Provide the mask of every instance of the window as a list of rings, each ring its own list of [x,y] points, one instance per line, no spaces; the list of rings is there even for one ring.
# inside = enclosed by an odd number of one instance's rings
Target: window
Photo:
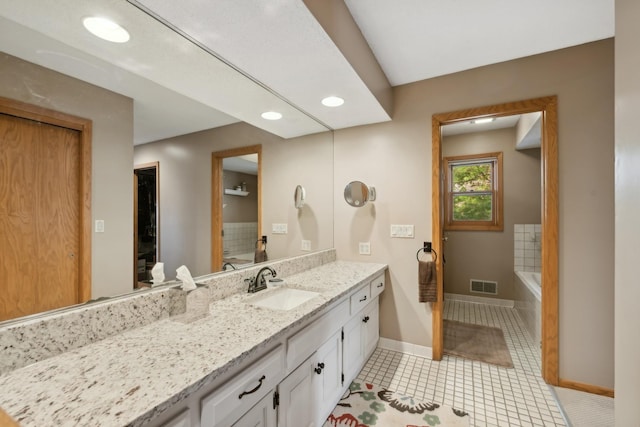
[[[445,230],[503,231],[502,196],[502,152],[465,156],[448,157],[444,159],[446,200],[445,207]]]

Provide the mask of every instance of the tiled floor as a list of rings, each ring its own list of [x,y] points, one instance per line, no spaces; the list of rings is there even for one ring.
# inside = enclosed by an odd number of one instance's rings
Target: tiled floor
[[[459,301],[445,301],[444,318],[502,328],[515,367],[510,369],[445,355],[442,361],[438,362],[429,359],[378,348],[359,375],[360,379],[422,399],[464,410],[470,413],[472,426],[566,426],[565,421],[549,388],[542,379],[539,347],[533,343],[514,309]]]

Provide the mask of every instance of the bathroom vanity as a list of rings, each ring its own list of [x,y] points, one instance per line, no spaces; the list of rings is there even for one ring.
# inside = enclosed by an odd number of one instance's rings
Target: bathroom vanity
[[[135,329],[129,330],[14,370],[0,376],[0,406],[21,425],[45,425],[174,426],[321,426],[375,348],[378,340],[378,299],[385,286],[385,264],[336,261],[334,251],[333,258],[297,273],[284,261],[270,263],[285,280],[284,288],[305,292],[305,298],[294,301],[284,308],[275,308],[259,303],[272,293],[279,305],[288,293],[299,295],[278,287],[247,295],[243,285],[230,294],[220,291],[229,283],[241,283],[250,270],[222,274],[208,281],[211,298],[208,316],[190,322],[178,321],[181,316],[172,316]]]

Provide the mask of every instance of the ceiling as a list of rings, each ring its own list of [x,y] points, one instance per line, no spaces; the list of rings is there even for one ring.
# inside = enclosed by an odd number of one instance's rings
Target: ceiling
[[[614,35],[614,0],[541,0],[533,2],[455,0],[447,2],[432,0],[344,0],[325,0],[325,5],[340,5],[353,16],[340,21],[339,32],[352,24],[370,47],[350,53],[331,31],[308,7],[314,0],[277,0],[258,2],[251,0],[180,1],[160,0],[60,0],[44,3],[40,0],[0,0],[0,50],[133,98],[135,144],[243,121],[285,138],[390,120],[391,115],[357,63],[357,56],[370,55],[379,64],[390,87],[463,70],[607,38]],[[87,33],[81,23],[83,16],[108,16],[131,32],[131,42],[123,44],[107,43]],[[319,101],[330,94],[344,97],[346,104],[337,108],[324,107]],[[272,110],[282,112],[283,120],[266,121],[259,114]],[[340,7],[331,9],[336,22]]]

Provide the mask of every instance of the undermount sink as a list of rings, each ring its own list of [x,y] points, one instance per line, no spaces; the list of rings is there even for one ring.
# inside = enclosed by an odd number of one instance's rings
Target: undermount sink
[[[250,305],[272,309],[281,310],[290,310],[314,298],[319,295],[319,293],[310,291],[290,288],[282,288],[263,292],[265,294],[259,294],[246,300]]]

